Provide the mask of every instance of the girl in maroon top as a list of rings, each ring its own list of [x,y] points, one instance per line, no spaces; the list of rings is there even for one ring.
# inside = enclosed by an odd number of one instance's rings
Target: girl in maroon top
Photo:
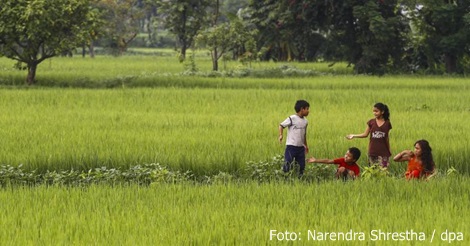
[[[390,113],[387,105],[380,103],[376,103],[373,108],[373,113],[375,118],[368,121],[366,130],[361,134],[350,134],[345,137],[350,140],[354,138],[365,138],[370,135],[369,145],[368,149],[369,165],[378,164],[383,167],[388,167],[391,154],[389,140],[389,133],[392,128],[390,120]]]

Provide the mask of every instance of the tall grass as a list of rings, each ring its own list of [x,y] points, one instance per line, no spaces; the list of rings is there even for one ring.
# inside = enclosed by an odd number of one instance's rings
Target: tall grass
[[[193,86],[201,87],[214,85],[214,83],[207,83],[207,78],[197,79],[179,76],[187,70],[188,62],[178,63],[175,52],[174,56],[162,55],[109,57],[111,56],[98,56],[94,58],[70,57],[57,57],[46,60],[38,66],[37,77],[37,85],[41,86],[99,88],[128,86],[126,87],[144,86],[148,87],[177,86]],[[220,72],[243,71],[247,69],[260,70],[278,68],[283,66],[294,67],[305,70],[314,70],[319,72],[327,72],[344,74],[352,72],[343,62],[329,68],[327,63],[286,63],[264,62],[255,62],[251,65],[243,65],[239,62],[233,61],[228,61],[220,64]],[[24,86],[27,71],[14,69],[15,61],[0,57],[0,85]],[[197,70],[210,76],[212,69],[210,58],[203,54],[196,56],[195,65]],[[262,73],[262,76],[273,76],[272,72]],[[278,77],[275,73],[273,77]]]
[[[294,112],[294,101],[302,97],[311,103],[308,134],[311,155],[321,158],[341,157],[349,146],[358,146],[366,154],[368,139],[345,140],[344,135],[362,132],[372,115],[372,105],[379,101],[389,104],[393,128],[390,139],[393,153],[412,146],[417,139],[425,138],[430,141],[438,169],[444,171],[451,167],[468,174],[470,118],[468,93],[470,82],[462,78],[389,76],[385,77],[343,76],[283,77],[276,73],[269,78],[192,77],[179,75],[185,67],[170,57],[136,56],[119,58],[99,57],[95,60],[76,58],[56,58],[41,64],[38,74],[39,86],[23,87],[25,72],[13,70],[11,61],[0,57],[0,164],[19,165],[32,170],[88,169],[94,167],[125,167],[156,162],[183,170],[189,169],[198,174],[216,174],[222,171],[237,173],[249,161],[265,160],[282,153],[285,147],[277,142],[278,123]],[[470,217],[468,206],[470,190],[468,175],[435,178],[429,182],[408,182],[402,179],[360,180],[353,182],[330,182],[308,183],[300,181],[284,182],[229,182],[225,185],[156,184],[146,187],[134,185],[69,187],[59,186],[6,186],[0,190],[0,245],[209,245],[308,244],[317,242],[308,239],[308,231],[333,232],[364,232],[365,240],[326,242],[352,245],[375,244],[385,245],[408,244],[429,244],[435,230],[434,245],[449,244],[440,236],[445,232],[462,233],[461,245],[468,245]],[[369,235],[372,230],[401,233],[412,230],[426,235],[425,242],[384,240],[372,242]],[[302,241],[281,242],[270,236],[271,230],[295,232]],[[392,163],[390,170],[397,175],[404,172],[406,163]],[[276,63],[252,64],[271,72]],[[205,71],[210,70],[210,62],[206,60],[198,66]],[[309,69],[317,64],[294,64],[302,69]],[[362,156],[358,164],[366,165],[366,158]]]
[[[259,185],[254,183],[206,186],[178,185],[158,185],[147,188],[136,186],[115,187],[93,186],[86,188],[72,188],[48,187],[0,189],[0,221],[2,242],[9,245],[186,245],[252,245],[280,243],[276,237],[270,237],[270,230],[296,232],[301,240],[289,243],[304,244],[317,243],[312,240],[308,241],[308,230],[320,232],[363,232],[366,236],[362,242],[357,238],[351,241],[333,241],[328,239],[322,242],[355,245],[374,243],[389,245],[404,244],[429,244],[435,229],[433,244],[442,245],[449,243],[441,239],[441,234],[447,231],[463,233],[464,238],[458,245],[464,245],[469,243],[470,217],[468,206],[470,188],[467,176],[459,179],[442,179],[431,182],[408,182],[404,180],[385,181],[331,182],[308,185],[302,183],[286,184],[267,184]],[[425,234],[425,241],[395,241],[390,238],[373,241],[369,234],[373,229],[391,233],[411,231]]]
[[[121,85],[113,89],[90,89],[43,87],[4,87],[0,91],[0,105],[2,109],[0,163],[14,165],[23,164],[28,169],[86,169],[99,166],[111,166],[126,167],[138,164],[155,162],[175,168],[190,169],[198,173],[237,172],[248,161],[266,160],[283,152],[284,146],[277,143],[277,125],[293,112],[293,104],[299,97],[311,102],[310,125],[308,131],[311,155],[322,158],[331,158],[342,156],[347,148],[353,145],[359,147],[365,155],[368,141],[364,139],[345,140],[345,134],[364,132],[366,121],[372,117],[371,110],[374,103],[379,101],[390,105],[392,122],[391,145],[393,154],[412,146],[416,140],[424,138],[430,141],[438,167],[444,170],[452,166],[465,173],[469,173],[469,125],[470,111],[468,95],[470,83],[463,78],[389,76],[385,77],[353,76],[326,76],[279,78],[211,78],[174,75],[183,65],[174,62],[172,57],[127,56],[118,58],[99,57],[95,59],[69,58],[56,58],[42,65],[40,84],[77,87],[76,80],[89,80],[101,87],[110,78],[122,77]],[[2,58],[0,80],[19,75],[17,71],[7,68],[6,61]],[[392,172],[403,173],[406,163],[392,164]],[[366,165],[364,156],[359,164]],[[267,68],[273,64],[263,63]]]
[[[2,141],[0,155],[2,164],[21,165],[34,169],[88,168],[99,166],[124,166],[156,162],[178,168],[191,169],[199,173],[238,170],[248,160],[264,160],[283,152],[283,146],[276,142],[278,123],[294,112],[293,105],[298,98],[303,98],[311,102],[310,126],[307,133],[312,155],[328,158],[342,156],[347,148],[354,145],[366,153],[368,140],[364,139],[346,140],[345,135],[364,131],[366,121],[372,117],[371,110],[374,103],[380,100],[390,106],[393,129],[391,135],[392,152],[396,153],[404,148],[412,148],[415,141],[422,138],[428,139],[433,147],[437,165],[444,169],[453,166],[468,174],[469,125],[461,123],[469,120],[468,99],[465,95],[468,81],[447,81],[446,87],[433,88],[433,81],[409,81],[407,87],[368,78],[353,82],[346,78],[330,78],[331,83],[327,84],[321,79],[311,78],[310,84],[320,83],[314,88],[284,90],[276,89],[187,89],[181,88],[96,90],[82,89],[44,89],[0,90],[0,103],[3,112],[0,118]],[[403,171],[405,164],[392,165],[392,170]],[[285,86],[291,82],[279,80]],[[355,88],[345,89],[348,85]],[[365,164],[364,157],[360,163]]]

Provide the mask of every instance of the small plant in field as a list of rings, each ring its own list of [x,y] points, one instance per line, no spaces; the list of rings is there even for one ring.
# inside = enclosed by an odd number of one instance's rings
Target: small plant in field
[[[430,106],[426,104],[422,104],[424,105],[413,107],[408,107],[408,109],[406,110],[411,111],[426,111],[431,110]]]
[[[211,177],[207,176],[206,177],[206,183],[209,184],[215,184],[222,185],[220,184],[226,185],[235,181],[235,176],[229,173],[220,171],[219,173]]]
[[[331,180],[334,176],[335,171],[336,167],[332,165],[324,165],[310,164],[312,165],[307,165],[304,174],[303,179],[309,181],[318,181]]]
[[[184,75],[193,75],[197,73],[198,71],[198,69],[196,65],[195,58],[195,53],[194,51],[190,57],[184,61]]]
[[[388,170],[388,169],[376,164],[373,164],[375,165],[364,167],[362,167],[362,171],[363,170],[361,175],[362,179],[368,180],[369,179],[383,179],[391,176]]]
[[[132,167],[127,170],[123,170],[116,168],[112,168],[102,167],[91,169],[87,171],[70,170],[60,171],[47,171],[43,174],[39,174],[35,171],[27,172],[22,169],[22,165],[15,167],[8,165],[4,165],[0,166],[0,186],[13,185],[65,185],[80,186],[92,184],[115,184],[132,183],[142,185],[148,185],[154,183],[181,183],[193,180],[193,174],[189,171],[184,172],[171,170],[157,163],[151,164],[139,165]]]
[[[447,169],[446,174],[448,176],[457,176],[459,173],[459,171],[455,168],[452,166],[451,167]]]
[[[299,167],[297,164],[293,164],[289,172],[285,172],[281,169],[284,164],[284,157],[281,155],[275,155],[272,159],[268,161],[250,162],[247,163],[247,167],[246,169],[250,178],[259,182],[280,181],[284,181],[295,180],[299,179],[298,172],[299,174]],[[300,177],[300,181],[301,180],[309,182],[327,180],[332,178],[332,173],[334,173],[334,169],[326,165],[307,165],[305,169],[304,174]]]
[[[129,170],[123,174],[127,177],[127,181],[147,185],[153,183],[180,183],[188,181],[193,178],[193,174],[189,171],[182,172],[178,171],[173,171],[164,166],[163,166],[158,163],[151,163],[153,164],[138,165],[129,169]]]
[[[254,181],[258,183],[283,182],[291,182],[299,180],[305,182],[316,182],[328,180],[333,180],[336,167],[331,165],[307,165],[303,175],[299,178],[299,165],[293,164],[289,172],[285,172],[281,169],[284,164],[284,158],[279,154],[268,160],[255,162],[251,161],[246,163],[246,168],[240,173],[235,174],[221,171],[214,175],[195,176],[190,170],[184,171],[172,170],[165,166],[155,163],[132,166],[128,169],[102,167],[91,169],[87,171],[72,170],[52,171],[47,170],[45,173],[37,173],[36,170],[30,171],[24,171],[22,165],[16,167],[8,165],[4,165],[0,166],[0,187],[20,185],[32,186],[37,185],[49,185],[54,186],[58,185],[73,186],[84,186],[94,184],[105,184],[109,185],[128,184],[146,185],[161,184],[176,184],[189,183],[225,185],[242,181]],[[362,179],[367,180],[373,179],[378,180],[392,177],[388,170],[378,165],[374,165],[369,167],[363,167]],[[451,167],[444,173],[435,172],[434,174],[426,178],[426,180],[438,177],[455,177],[459,175],[459,171],[455,168]]]
[[[22,168],[22,167],[21,163],[19,166],[15,167],[8,165],[4,165],[0,166],[0,185],[3,186],[13,184],[11,185],[18,184],[23,184],[27,185],[35,182],[38,178],[35,172],[36,171],[28,172],[24,172]]]
[[[49,170],[41,176],[42,182],[43,183],[47,185],[78,185],[91,183],[91,180],[89,175],[85,175],[88,173],[80,172],[77,170],[61,171],[49,171]]]
[[[277,155],[268,161],[263,161],[255,162],[251,161],[246,163],[246,171],[247,175],[250,179],[255,180],[259,182],[268,182],[274,180],[278,180],[282,179],[286,176],[281,169],[281,168],[284,163],[284,159],[281,155]],[[286,175],[292,174],[294,170],[292,170]]]

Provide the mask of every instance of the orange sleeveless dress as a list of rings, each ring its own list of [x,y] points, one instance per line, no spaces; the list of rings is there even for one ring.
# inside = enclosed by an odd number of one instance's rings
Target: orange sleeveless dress
[[[408,161],[408,165],[407,170],[405,173],[405,177],[408,179],[419,178],[423,169],[422,165],[415,156]]]

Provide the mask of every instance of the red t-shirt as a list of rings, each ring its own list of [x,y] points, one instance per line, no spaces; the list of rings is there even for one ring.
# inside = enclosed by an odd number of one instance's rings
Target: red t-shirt
[[[368,121],[367,124],[370,130],[369,153],[368,151],[369,156],[374,156],[391,157],[391,152],[388,144],[389,132],[392,128],[391,122],[389,120],[385,121],[383,125],[379,127],[377,123],[375,118]]]
[[[334,163],[339,165],[338,168],[340,167],[344,167],[349,170],[351,170],[356,174],[354,175],[359,176],[360,172],[360,170],[359,166],[355,163],[349,164],[345,162],[345,158],[344,157],[342,158],[334,159]]]

